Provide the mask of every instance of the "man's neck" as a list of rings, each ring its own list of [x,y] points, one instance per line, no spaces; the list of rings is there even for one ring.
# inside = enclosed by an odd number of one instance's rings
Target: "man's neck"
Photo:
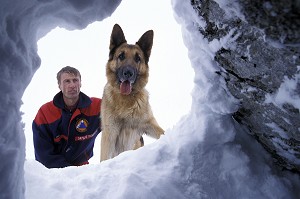
[[[74,109],[77,105],[79,98],[75,99],[68,99],[64,98],[64,101],[66,108],[70,109]]]

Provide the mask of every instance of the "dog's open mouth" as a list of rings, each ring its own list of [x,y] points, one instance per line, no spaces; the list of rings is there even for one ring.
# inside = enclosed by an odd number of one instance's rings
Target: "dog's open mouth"
[[[120,91],[122,95],[130,95],[130,94],[132,90],[132,83],[129,81],[127,80],[120,83]]]
[[[129,66],[124,66],[117,69],[117,79],[119,80],[120,84],[120,93],[123,95],[130,95],[132,91],[132,86],[136,80],[137,76],[137,70],[135,67]]]

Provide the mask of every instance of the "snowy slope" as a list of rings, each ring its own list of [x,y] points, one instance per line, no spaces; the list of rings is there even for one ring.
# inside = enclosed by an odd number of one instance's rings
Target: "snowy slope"
[[[220,41],[213,41],[209,44],[199,33],[194,24],[206,25],[194,12],[189,1],[172,0],[177,21],[182,25],[183,38],[188,49],[192,67],[195,71],[195,84],[193,94],[193,102],[190,114],[184,117],[173,129],[169,130],[159,140],[136,151],[128,151],[111,160],[106,161],[99,164],[49,170],[33,160],[25,162],[25,170],[26,198],[132,198],[277,198],[297,198],[300,182],[298,175],[277,170],[272,164],[272,159],[254,139],[247,135],[246,131],[232,120],[231,113],[237,110],[239,102],[228,93],[223,79],[216,75],[215,71],[219,69],[213,60],[215,51],[225,45],[230,45],[234,38],[226,37]],[[42,22],[56,24],[63,20],[63,25],[72,24],[76,27],[82,27],[87,23],[95,20],[94,16],[86,13],[91,12],[108,11],[102,16],[98,16],[98,19],[110,14],[118,3],[111,1],[95,1],[91,3],[72,0],[73,4],[58,4],[54,1],[46,3],[39,1],[37,5],[53,6],[54,10],[47,10],[49,15],[41,15],[41,10],[37,9],[34,1],[26,1],[26,5],[22,5],[22,1],[7,1],[2,2],[0,13],[10,13],[3,17],[2,25],[9,21],[20,22],[22,14],[26,16],[29,24],[35,24],[34,18],[29,17],[40,17],[35,27],[37,32]],[[1,158],[7,160],[0,166],[2,178],[0,182],[1,198],[13,194],[17,199],[22,197],[23,172],[20,168],[24,161],[24,155],[16,156],[24,153],[24,138],[21,134],[13,142],[9,142],[8,148],[2,147],[5,140],[10,138],[5,131],[1,131],[0,143],[1,151]],[[4,61],[3,51],[1,55],[1,67],[5,69],[9,75],[13,73],[11,66],[18,61],[19,56],[25,60],[23,64],[25,73],[18,73],[18,78],[28,84],[29,79],[38,64],[33,63],[35,52],[35,43],[37,38],[34,31],[27,36],[23,42],[17,36],[25,34],[27,29],[23,26],[13,27],[9,26],[1,30],[1,38],[6,38],[8,43],[12,41],[14,47],[23,45],[24,49],[23,53],[17,51],[8,61]],[[12,81],[12,87],[19,88],[17,96],[7,95],[20,103],[19,99],[26,86],[20,86],[20,81]],[[10,118],[7,123],[11,126],[19,121],[20,117]],[[0,44],[2,51],[8,45],[1,39]],[[234,7],[230,7],[229,13],[239,13]],[[14,30],[14,35],[6,34],[5,30]],[[20,12],[24,7],[28,8],[29,13]],[[16,12],[19,7],[18,14],[15,19],[12,14]],[[50,15],[50,11],[56,11],[56,15]],[[1,98],[2,105],[8,99]],[[63,13],[68,13],[65,17],[59,17]],[[12,3],[19,3],[16,9]],[[46,20],[42,20],[42,16],[47,16]],[[16,135],[21,129],[15,129]],[[15,76],[11,75],[11,79],[16,80]],[[10,111],[11,105],[5,110]],[[6,191],[9,184],[10,191]],[[1,75],[2,82],[5,76]],[[1,117],[5,114],[1,111]]]

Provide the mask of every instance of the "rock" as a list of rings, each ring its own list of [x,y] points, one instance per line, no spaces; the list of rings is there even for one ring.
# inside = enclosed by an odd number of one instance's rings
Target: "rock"
[[[233,116],[239,123],[248,127],[249,131],[272,155],[277,164],[286,169],[298,172],[300,172],[300,116],[299,111],[300,107],[290,102],[289,98],[300,99],[300,8],[300,1],[286,0],[278,0],[262,1],[256,0],[236,1],[229,3],[225,1],[196,0],[192,0],[191,3],[193,7],[198,13],[202,20],[206,22],[205,28],[199,27],[199,31],[210,41],[214,39],[219,39],[229,34],[230,31],[234,30],[234,34],[230,37],[236,37],[235,41],[227,48],[223,48],[218,51],[215,56],[215,60],[223,69],[217,72],[225,78],[228,88],[232,95],[241,100],[241,105],[239,109]],[[285,101],[278,101],[276,96],[281,88],[281,91],[288,90],[290,96],[284,96]],[[295,86],[291,85],[291,81]]]

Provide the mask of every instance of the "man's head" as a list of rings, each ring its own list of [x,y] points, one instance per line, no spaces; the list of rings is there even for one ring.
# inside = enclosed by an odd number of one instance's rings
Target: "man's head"
[[[79,71],[75,68],[68,66],[67,66],[63,68],[57,73],[57,79],[59,88],[62,92],[65,100],[66,99],[77,100],[80,92],[81,82],[81,75]]]

